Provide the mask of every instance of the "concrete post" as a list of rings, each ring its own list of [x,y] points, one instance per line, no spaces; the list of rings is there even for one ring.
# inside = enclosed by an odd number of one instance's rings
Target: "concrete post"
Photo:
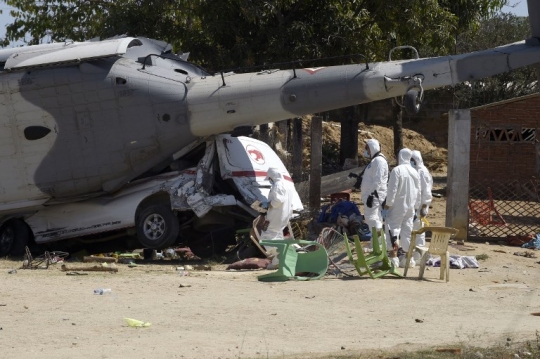
[[[540,46],[540,0],[527,0],[527,4],[529,16],[529,20],[531,31],[531,38],[527,39],[527,43],[530,44]],[[532,65],[536,68],[537,76],[538,80],[540,81],[540,65],[538,64],[536,65]]]
[[[529,16],[529,21],[531,29],[531,34],[533,38],[540,38],[540,0],[527,0],[527,4]]]
[[[447,187],[446,226],[455,228],[459,230],[457,239],[466,240],[468,231],[468,219],[469,213],[468,209],[469,185],[470,151],[471,116],[470,110],[449,110],[449,117],[448,159]]]

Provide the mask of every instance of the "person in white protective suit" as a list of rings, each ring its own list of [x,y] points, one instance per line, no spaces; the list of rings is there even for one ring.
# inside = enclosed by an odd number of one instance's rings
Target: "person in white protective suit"
[[[411,149],[405,148],[398,153],[398,165],[390,172],[385,208],[388,210],[385,221],[387,229],[387,244],[390,238],[390,244],[394,250],[398,250],[398,238],[400,239],[401,247],[405,253],[409,248],[415,210],[420,205],[420,180],[417,171],[411,166],[410,161],[412,154]]]
[[[272,167],[268,169],[267,178],[272,184],[268,197],[268,202],[264,204],[267,208],[266,219],[264,227],[261,233],[261,240],[276,240],[283,239],[283,230],[288,224],[293,212],[293,192],[289,189],[281,172],[276,168]],[[278,263],[278,255],[276,247],[265,246],[269,256],[273,258],[271,265],[274,268]]]
[[[420,151],[414,150],[412,152],[411,165],[418,171],[420,182],[420,204],[416,211],[416,218],[413,224],[413,231],[422,228],[421,217],[426,217],[429,211],[429,207],[432,201],[432,196],[433,178],[424,164]],[[416,244],[420,246],[425,246],[425,233],[416,236]]]
[[[364,219],[372,232],[374,227],[377,230],[382,229],[383,220],[381,212],[381,205],[385,199],[387,194],[388,171],[388,164],[384,155],[382,154],[379,142],[375,139],[367,139],[363,156],[371,160],[364,172],[360,188],[361,192],[361,198],[364,204]]]

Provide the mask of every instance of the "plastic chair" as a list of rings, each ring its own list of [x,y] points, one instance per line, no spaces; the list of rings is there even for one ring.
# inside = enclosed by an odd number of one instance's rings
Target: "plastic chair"
[[[258,280],[270,282],[275,281],[286,281],[290,279],[301,280],[314,280],[322,278],[326,274],[328,267],[328,260],[327,253],[323,246],[316,242],[302,240],[286,239],[281,240],[264,240],[259,243],[262,245],[276,247],[278,252],[279,266],[275,272],[258,276]],[[296,244],[302,246],[298,252]]]
[[[296,240],[292,238],[279,240],[260,240],[260,231],[264,222],[264,216],[259,216],[253,222],[253,226],[250,233],[251,240],[266,254],[264,245],[276,247],[278,252],[279,266],[275,272],[258,276],[258,281],[286,281],[290,279],[301,280],[314,280],[319,279],[325,275],[328,268],[328,259],[326,250],[322,245],[316,242],[301,240]],[[289,229],[291,234],[293,233],[289,223]],[[307,273],[312,275],[296,275]],[[297,251],[298,247],[300,251]]]
[[[354,264],[360,276],[367,274],[373,279],[381,277],[389,274],[401,277],[398,269],[394,267],[387,255],[386,242],[385,236],[383,230],[377,231],[374,226],[372,229],[372,239],[373,249],[372,253],[364,254],[363,248],[359,240],[358,236],[353,236],[357,255],[357,259],[354,260],[347,235],[344,235],[344,239],[347,252],[350,262]],[[372,267],[375,263],[380,263],[380,266],[373,268]],[[381,244],[379,244],[379,235],[380,237]]]
[[[407,254],[404,272],[404,276],[406,276],[411,258],[414,250],[417,248],[423,252],[420,262],[420,268],[419,279],[422,279],[424,274],[426,263],[428,256],[427,254],[438,255],[441,257],[440,275],[441,280],[445,279],[445,273],[446,275],[446,282],[449,282],[449,257],[448,246],[450,238],[456,235],[459,231],[456,229],[448,227],[431,227],[427,226],[411,232],[411,242]],[[428,247],[416,247],[416,234],[421,234],[428,231],[432,231],[432,235],[430,243]]]

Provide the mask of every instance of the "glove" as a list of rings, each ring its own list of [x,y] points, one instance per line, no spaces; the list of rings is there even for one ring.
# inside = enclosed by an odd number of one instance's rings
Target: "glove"
[[[367,199],[366,204],[368,208],[372,208],[373,206],[373,195],[371,195],[373,194],[369,195]]]
[[[359,189],[360,189],[363,177],[357,176],[357,180],[353,187],[358,190]]]
[[[426,217],[427,215],[427,209],[426,207],[422,207],[420,210],[420,217]]]

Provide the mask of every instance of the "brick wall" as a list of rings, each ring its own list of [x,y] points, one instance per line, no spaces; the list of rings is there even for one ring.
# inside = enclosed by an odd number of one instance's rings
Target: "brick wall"
[[[507,180],[527,179],[531,177],[540,175],[538,163],[540,161],[536,149],[536,142],[540,141],[540,95],[536,94],[471,109],[471,148],[470,157],[471,161],[470,174],[470,181],[490,179]],[[523,141],[518,136],[531,138],[533,141]]]

